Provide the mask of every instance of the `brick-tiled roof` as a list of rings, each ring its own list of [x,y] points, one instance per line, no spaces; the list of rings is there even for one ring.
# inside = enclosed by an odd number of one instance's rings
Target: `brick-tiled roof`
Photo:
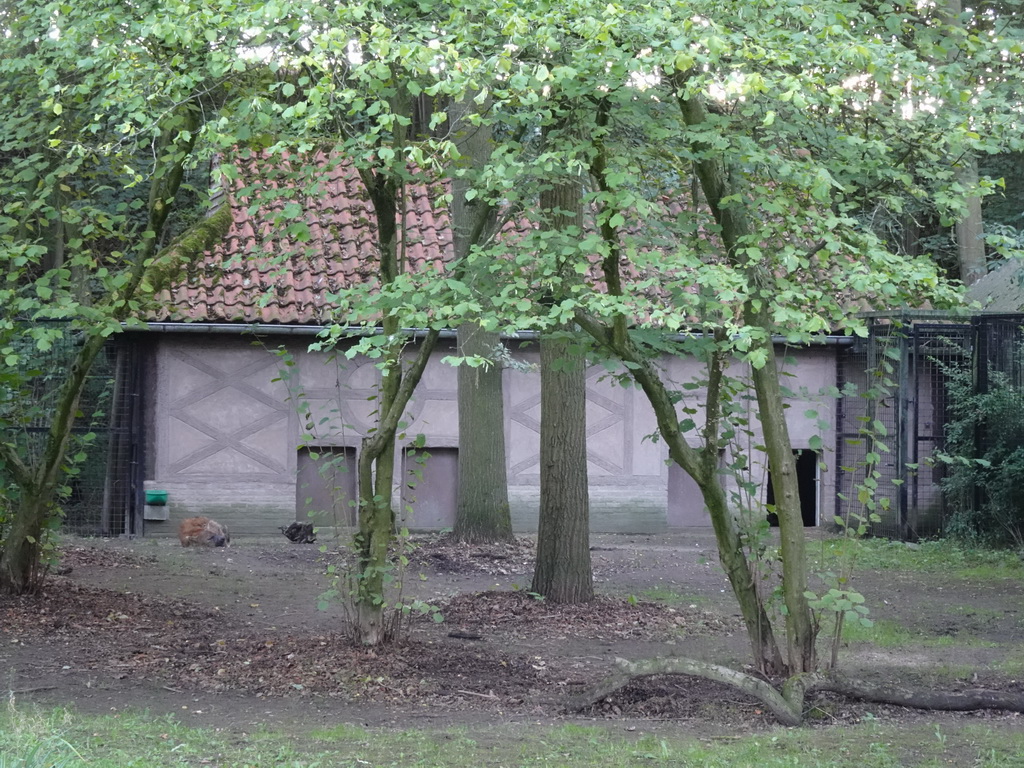
[[[255,158],[236,162],[239,178],[228,193],[233,221],[224,242],[187,270],[182,279],[158,297],[160,308],[147,318],[152,321],[301,325],[322,325],[349,319],[337,316],[332,296],[355,285],[377,282],[377,225],[365,187],[352,165],[328,161],[321,156],[315,161],[320,177],[312,185],[317,193],[302,195],[296,192],[296,176],[289,175],[288,160]],[[404,243],[399,245],[408,273],[420,276],[441,274],[453,255],[452,235],[446,207],[433,203],[445,193],[441,184],[422,184],[405,187]],[[673,238],[648,220],[643,229],[646,238],[668,248]],[[519,237],[535,226],[525,217],[515,222],[506,222],[501,231]],[[288,236],[287,227],[297,219],[309,225],[309,240],[300,242]],[[669,222],[683,210],[686,199],[662,199],[664,215]],[[604,285],[598,254],[590,255],[590,282],[599,289]],[[622,274],[636,280],[648,271],[622,256]],[[653,284],[637,294],[657,303],[666,299],[664,288]],[[260,187],[263,204],[243,196]],[[649,243],[642,251],[657,251]],[[664,265],[658,274],[667,274]],[[285,214],[294,211],[292,220]]]
[[[161,306],[151,320],[297,324],[322,324],[335,320],[330,295],[358,283],[374,282],[377,264],[376,221],[361,180],[349,164],[318,163],[326,177],[319,180],[318,193],[295,200],[303,212],[297,215],[309,225],[310,239],[301,243],[288,236],[287,202],[281,199],[261,207],[240,196],[244,184],[256,181],[268,191],[288,183],[279,165],[261,167],[259,158],[239,164],[240,177],[229,196],[233,221],[225,240],[159,298]],[[429,270],[440,271],[452,252],[451,233],[444,207],[432,205],[439,192],[426,184],[406,188],[405,234],[404,253],[408,271],[421,274]]]
[[[967,289],[967,299],[974,301],[979,301],[986,310],[993,312],[1016,313],[1024,311],[1024,262],[1012,259],[993,271],[984,276]]]

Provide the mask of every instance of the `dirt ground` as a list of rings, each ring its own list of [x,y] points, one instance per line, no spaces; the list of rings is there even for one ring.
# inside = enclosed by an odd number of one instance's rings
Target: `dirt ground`
[[[87,713],[132,709],[177,714],[184,722],[247,730],[259,725],[309,728],[341,721],[377,727],[569,720],[610,721],[650,731],[667,722],[703,733],[750,731],[774,726],[760,705],[733,690],[688,677],[652,678],[634,684],[581,714],[565,711],[566,700],[610,672],[614,659],[679,655],[741,665],[750,653],[710,532],[695,531],[654,536],[594,535],[591,550],[599,601],[587,606],[555,607],[529,594],[534,542],[524,537],[514,546],[456,547],[437,537],[421,539],[405,575],[405,595],[431,601],[445,617],[439,624],[429,614],[410,618],[405,642],[377,652],[355,647],[345,639],[343,611],[336,600],[320,611],[317,598],[330,586],[324,569],[343,560],[343,545],[293,544],[284,538],[234,541],[228,549],[181,548],[175,540],[63,540],[59,570],[41,597],[0,599],[0,689],[40,706],[72,705]],[[1019,580],[970,582],[947,575],[860,573],[856,580],[876,619],[892,619],[923,639],[909,648],[888,651],[855,646],[844,650],[843,668],[878,680],[934,684],[953,689],[976,685],[1024,692],[1024,681],[1011,676],[1024,659],[1024,617]],[[865,716],[912,720],[930,716],[908,710],[824,698],[813,714],[821,723],[854,722]],[[977,719],[1021,718],[1013,714],[982,712],[955,716]]]

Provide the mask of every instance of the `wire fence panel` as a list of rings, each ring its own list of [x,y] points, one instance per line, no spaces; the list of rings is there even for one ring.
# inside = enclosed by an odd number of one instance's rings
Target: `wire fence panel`
[[[137,341],[127,334],[120,334],[109,341],[90,369],[78,406],[78,413],[67,453],[64,484],[57,500],[63,514],[62,530],[82,535],[113,536],[139,533],[137,521],[141,489],[141,374]],[[20,392],[10,392],[6,402],[5,421],[11,424],[9,435],[29,461],[34,463],[42,456],[51,424],[50,419],[69,370],[82,345],[82,333],[69,330],[58,337],[48,350],[26,347],[23,351],[22,380],[24,384]],[[7,478],[0,477],[1,482],[13,504],[17,494]]]
[[[837,407],[837,484],[836,515],[844,518],[865,512],[864,488],[869,463],[879,472],[873,495],[881,519],[870,527],[873,535],[909,540],[941,534],[954,510],[943,489],[950,465],[935,458],[946,448],[946,431],[951,422],[953,378],[967,373],[976,392],[984,392],[993,382],[1012,383],[1018,387],[1024,378],[1024,315],[980,316],[969,322],[924,322],[897,315],[872,323],[867,337],[840,351],[838,363],[838,384],[843,394]],[[978,445],[984,447],[986,437],[978,434]]]

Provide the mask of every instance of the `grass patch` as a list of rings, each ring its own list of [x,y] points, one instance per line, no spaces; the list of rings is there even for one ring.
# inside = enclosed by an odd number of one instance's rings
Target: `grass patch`
[[[438,730],[405,730],[373,729],[344,725],[298,734],[271,732],[243,733],[187,727],[171,719],[124,713],[99,717],[80,716],[60,710],[44,715],[10,707],[0,717],[0,768],[62,768],[87,765],[93,768],[214,765],[223,768],[282,766],[292,768],[375,766],[379,768],[442,766],[453,768],[524,768],[541,765],[568,768],[665,765],[670,766],[797,768],[827,765],[836,768],[883,768],[961,765],[1008,768],[1024,753],[1024,734],[1012,723],[993,723],[991,727],[945,726],[910,726],[869,722],[840,728],[775,729],[748,735],[713,737],[623,734],[620,725],[544,727],[527,723]]]
[[[970,635],[961,634],[951,635],[931,635],[912,631],[895,621],[887,619],[875,620],[873,626],[865,627],[856,623],[844,623],[843,630],[844,641],[869,643],[882,648],[919,647],[937,648],[957,646],[962,647],[995,647],[999,644],[980,640]]]
[[[672,606],[679,605],[686,605],[699,606],[708,603],[709,599],[703,596],[681,593],[671,588],[662,586],[656,586],[641,590],[637,596],[646,600],[657,602]]]
[[[1024,648],[1018,647],[1008,653],[1006,657],[994,666],[1007,675],[1019,678],[1024,676]]]
[[[822,541],[820,546],[809,546],[813,568],[833,568],[841,558],[854,557],[856,570],[884,571],[888,570],[921,573],[940,573],[966,579],[992,580],[1024,578],[1024,562],[1016,552],[964,546],[950,539],[927,541],[912,545],[883,539],[857,539],[833,538]]]

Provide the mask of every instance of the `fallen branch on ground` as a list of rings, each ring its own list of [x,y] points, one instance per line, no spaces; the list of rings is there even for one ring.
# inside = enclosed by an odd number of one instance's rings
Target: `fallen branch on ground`
[[[759,677],[729,668],[693,659],[677,658],[631,661],[619,658],[615,662],[618,669],[606,678],[572,699],[566,707],[571,711],[578,711],[602,700],[636,679],[658,675],[688,675],[712,680],[729,685],[761,701],[781,724],[793,726],[802,723],[806,696],[820,692],[834,692],[858,700],[929,710],[954,711],[970,711],[984,709],[1024,712],[1024,694],[980,689],[958,692],[949,692],[878,685],[864,681],[817,673],[807,673],[788,678],[781,690]]]

